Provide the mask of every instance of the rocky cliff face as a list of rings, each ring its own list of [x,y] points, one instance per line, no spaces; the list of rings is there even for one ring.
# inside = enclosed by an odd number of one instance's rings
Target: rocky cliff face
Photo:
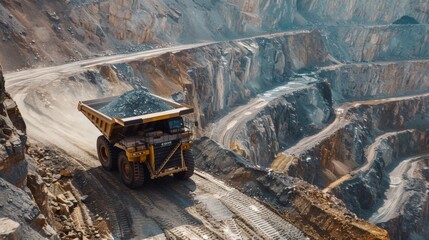
[[[418,156],[428,152],[428,148],[429,138],[428,131],[407,130],[396,133],[390,133],[379,137],[374,145],[374,151],[373,160],[367,160],[373,162],[368,170],[358,174],[352,179],[344,182],[334,190],[335,195],[343,199],[349,209],[356,213],[360,216],[366,218],[388,230],[392,238],[399,239],[406,239],[419,236],[425,238],[429,236],[424,226],[427,226],[427,212],[428,198],[426,193],[428,189],[428,183],[421,171],[425,171],[424,168],[419,168],[415,166],[418,162],[423,166],[427,163],[427,159],[418,157],[410,158],[410,156]],[[399,174],[388,177],[395,172],[390,169],[396,169]],[[398,168],[411,169],[401,173]],[[402,178],[397,176],[402,173]]]
[[[427,153],[427,116],[428,98],[427,93],[426,61],[401,62],[373,64],[351,64],[323,68],[318,75],[331,83],[334,101],[340,104],[336,109],[336,119],[333,124],[307,140],[300,142],[294,147],[287,150],[274,161],[273,168],[287,171],[288,175],[299,177],[328,190],[332,189],[336,196],[343,199],[348,208],[360,216],[387,229],[392,238],[399,239],[414,237],[427,238],[427,233],[424,228],[426,221],[427,198],[425,194],[427,187],[426,179],[418,166],[425,166]],[[311,139],[320,139],[312,143]]]
[[[370,143],[374,141],[374,134],[380,131],[397,131],[405,129],[411,126],[416,127],[420,126],[424,127],[428,120],[426,116],[426,110],[429,103],[427,95],[422,97],[408,100],[377,103],[369,102],[349,109],[345,117],[346,121],[333,123],[332,130],[326,135],[322,141],[311,143],[304,148],[289,149],[277,157],[273,164],[274,168],[287,172],[288,175],[299,177],[319,186],[325,187],[331,182],[365,163],[365,149]]]
[[[25,159],[25,146],[26,142],[25,129],[25,124],[20,116],[19,111],[15,103],[5,91],[3,75],[0,68],[0,102],[3,104],[0,104],[0,124],[1,130],[0,135],[2,143],[0,147],[1,148],[0,177],[19,187],[22,187],[26,185],[27,168],[27,163]]]
[[[342,103],[346,101],[354,101],[378,98],[383,98],[400,96],[412,93],[422,93],[428,90],[429,86],[429,70],[428,72],[429,61],[421,60],[423,61],[413,61],[369,64],[358,64],[340,65],[323,69],[320,73],[320,77],[325,78],[329,81],[333,90],[333,94],[334,100],[338,103]]]
[[[268,105],[261,109],[259,111],[254,118],[246,122],[243,128],[239,129],[235,140],[233,144],[233,149],[252,162],[257,165],[269,168],[275,156],[280,150],[291,146],[304,137],[317,133],[327,125],[333,118],[332,100],[330,94],[329,86],[325,83],[316,83],[316,84],[293,91],[269,101]]]
[[[169,0],[161,1],[132,1],[117,0],[99,3],[91,1],[71,1],[71,19],[73,23],[84,28],[89,32],[96,35],[99,30],[101,36],[110,35],[117,40],[125,40],[140,43],[185,42],[200,40],[214,40],[227,39],[231,37],[240,37],[268,30],[273,30],[290,24],[294,17],[294,2],[266,0],[250,1],[241,1],[231,0],[220,2],[215,1],[202,3],[196,2],[178,2]],[[95,14],[99,25],[95,25],[92,18]]]
[[[120,75],[132,84],[145,85],[155,92],[162,95],[169,95],[178,90],[187,91],[188,99],[197,110],[197,118],[203,127],[218,117],[220,113],[227,111],[238,104],[248,100],[264,90],[289,81],[291,76],[296,72],[305,68],[328,65],[329,59],[319,31],[303,31],[296,33],[290,33],[232,42],[220,43],[184,51],[174,54],[169,54],[153,59],[117,66]]]
[[[384,239],[388,238],[387,232],[373,225],[356,218],[356,216],[348,211],[340,200],[329,194],[322,193],[319,189],[301,180],[294,178],[271,172],[266,172],[256,168],[245,159],[235,153],[221,147],[209,139],[205,138],[196,143],[193,150],[196,157],[197,166],[201,169],[211,173],[244,192],[249,195],[254,196],[266,204],[277,210],[284,218],[292,223],[313,238],[320,239],[345,239],[347,238]]]
[[[287,27],[294,21],[296,1],[277,1],[269,0],[247,1],[213,1],[204,3],[189,1],[179,2],[171,0],[155,1],[135,1],[127,0],[101,1],[57,1],[25,2],[13,0],[6,0],[0,6],[0,23],[3,30],[0,34],[4,44],[0,47],[1,56],[10,56],[9,61],[3,61],[7,70],[48,64],[61,63],[65,60],[71,61],[96,55],[133,51],[179,43],[193,43],[201,41],[223,40],[253,35],[261,33],[274,32]],[[30,21],[26,16],[32,16]]]
[[[1,178],[0,179],[0,203],[2,206],[0,210],[1,218],[1,222],[6,221],[10,222],[10,224],[3,224],[0,227],[0,236],[3,239],[44,239],[50,235],[42,236],[38,231],[44,231],[40,228],[46,224],[46,220],[42,214],[40,214],[40,210],[30,197],[27,192],[13,185]],[[44,229],[53,232],[55,231],[47,224],[48,229]]]
[[[180,2],[169,0],[156,1],[130,0],[97,1],[89,0],[25,2],[14,0],[5,0],[0,5],[0,24],[2,28],[0,35],[3,41],[0,51],[6,70],[61,63],[98,55],[133,51],[181,43],[192,43],[201,41],[224,40],[280,31],[288,29],[325,25],[348,25],[343,27],[326,29],[326,34],[334,49],[340,49],[345,56],[335,53],[336,58],[368,61],[374,57],[377,51],[381,51],[381,58],[389,59],[388,53],[394,55],[410,55],[418,58],[420,47],[414,49],[412,44],[404,48],[397,48],[398,42],[410,40],[406,36],[412,36],[412,40],[428,41],[420,36],[427,35],[427,27],[423,25],[396,27],[383,26],[377,27],[350,27],[349,24],[389,24],[405,17],[404,21],[397,23],[407,23],[407,18],[413,23],[428,23],[427,11],[429,7],[424,0],[399,2],[392,0],[386,1],[332,1],[328,4],[322,1],[314,0],[297,1],[293,0],[278,1],[270,0],[249,0],[241,1],[233,0],[213,1],[201,3],[192,1]],[[343,48],[351,43],[357,49],[352,54]],[[348,40],[344,43],[338,42],[338,39]],[[386,32],[382,35],[374,34],[378,32]],[[390,46],[388,50],[380,46]],[[26,16],[33,16],[29,20]]]
[[[0,237],[7,239],[23,239],[27,238],[40,239],[47,237],[55,237],[57,232],[48,224],[49,212],[45,205],[40,205],[43,209],[41,210],[34,200],[32,194],[32,190],[39,195],[37,199],[47,198],[47,192],[42,197],[43,192],[35,191],[38,184],[34,181],[33,174],[27,179],[29,157],[25,154],[26,146],[25,124],[15,103],[5,91],[3,74],[0,68],[0,139],[1,143],[0,148],[0,213],[5,224],[0,225]]]
[[[392,23],[404,16],[412,17],[421,23],[428,23],[429,19],[427,14],[429,10],[429,6],[426,1],[422,0],[413,1],[415,0],[396,1],[394,0],[377,0],[373,1],[369,0],[361,1],[345,1],[337,0],[331,1],[327,4],[325,1],[319,0],[305,0],[296,2],[298,11],[309,19],[314,19],[314,23],[320,22],[343,23],[364,23],[368,24],[375,23],[387,24]]]
[[[429,56],[428,25],[424,24],[412,25],[392,25],[370,26],[361,25],[341,26],[334,26],[322,27],[323,31],[326,35],[326,43],[332,55],[337,59],[343,62],[362,62],[385,61],[410,60],[415,59],[424,59]]]

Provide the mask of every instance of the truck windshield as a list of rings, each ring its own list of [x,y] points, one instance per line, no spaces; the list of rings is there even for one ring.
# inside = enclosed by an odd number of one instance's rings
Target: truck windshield
[[[177,119],[175,119],[169,120],[169,128],[170,130],[175,129],[180,129],[184,127],[183,119],[181,118]]]

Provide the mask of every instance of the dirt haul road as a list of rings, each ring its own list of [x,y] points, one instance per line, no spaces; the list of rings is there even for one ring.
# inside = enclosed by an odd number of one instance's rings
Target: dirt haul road
[[[247,121],[254,119],[261,109],[268,105],[270,101],[279,97],[307,87],[310,81],[293,81],[258,95],[255,99],[253,99],[246,104],[238,107],[233,110],[219,120],[208,127],[206,133],[210,138],[226,147],[231,148],[234,141],[236,140],[238,132],[244,127]]]
[[[76,108],[77,100],[93,98],[97,90],[83,83],[70,80],[69,76],[84,72],[97,64],[111,64],[158,56],[162,54],[202,46],[207,44],[193,44],[124,55],[111,56],[76,62],[58,66],[5,74],[7,90],[15,100],[27,124],[28,135],[31,140],[45,145],[49,145],[66,153],[65,159],[76,166],[79,171],[75,174],[74,181],[78,189],[89,195],[91,214],[97,213],[111,232],[102,232],[104,237],[128,239],[133,238],[139,239],[152,237],[156,239],[174,238],[183,239],[301,239],[305,236],[301,232],[252,198],[226,186],[221,182],[202,172],[197,172],[189,181],[177,182],[172,178],[167,177],[149,183],[141,190],[130,190],[120,182],[118,174],[104,171],[95,156],[95,139],[100,134]],[[74,224],[79,225],[84,233],[89,230],[85,226],[93,224],[88,212],[83,206],[79,213],[73,213]],[[118,90],[123,92],[126,86]]]
[[[400,211],[403,206],[404,202],[410,197],[410,192],[405,190],[408,181],[414,178],[414,173],[417,167],[419,161],[425,161],[429,160],[429,155],[422,155],[420,156],[415,156],[402,160],[389,174],[389,185],[388,189],[385,193],[385,200],[377,211],[370,216],[369,221],[376,223],[383,223],[395,218],[400,215]]]

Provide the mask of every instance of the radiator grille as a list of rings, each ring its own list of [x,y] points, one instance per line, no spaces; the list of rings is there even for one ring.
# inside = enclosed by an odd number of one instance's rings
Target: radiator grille
[[[165,146],[165,143],[158,144],[154,145],[155,159],[155,167],[158,171],[159,168],[170,153],[174,150],[175,146],[180,142],[176,140],[177,141],[171,141],[171,145]],[[170,159],[163,168],[166,169],[173,167],[181,167],[181,161],[180,148],[179,148]]]

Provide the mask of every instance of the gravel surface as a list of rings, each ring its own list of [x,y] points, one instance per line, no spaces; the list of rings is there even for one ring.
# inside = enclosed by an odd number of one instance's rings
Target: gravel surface
[[[169,110],[173,109],[173,107],[164,103],[163,101],[151,95],[148,91],[144,90],[133,90],[128,92],[117,98],[105,106],[104,106],[98,110],[107,116],[114,117],[119,117],[124,118],[131,117],[153,113],[163,111]]]

